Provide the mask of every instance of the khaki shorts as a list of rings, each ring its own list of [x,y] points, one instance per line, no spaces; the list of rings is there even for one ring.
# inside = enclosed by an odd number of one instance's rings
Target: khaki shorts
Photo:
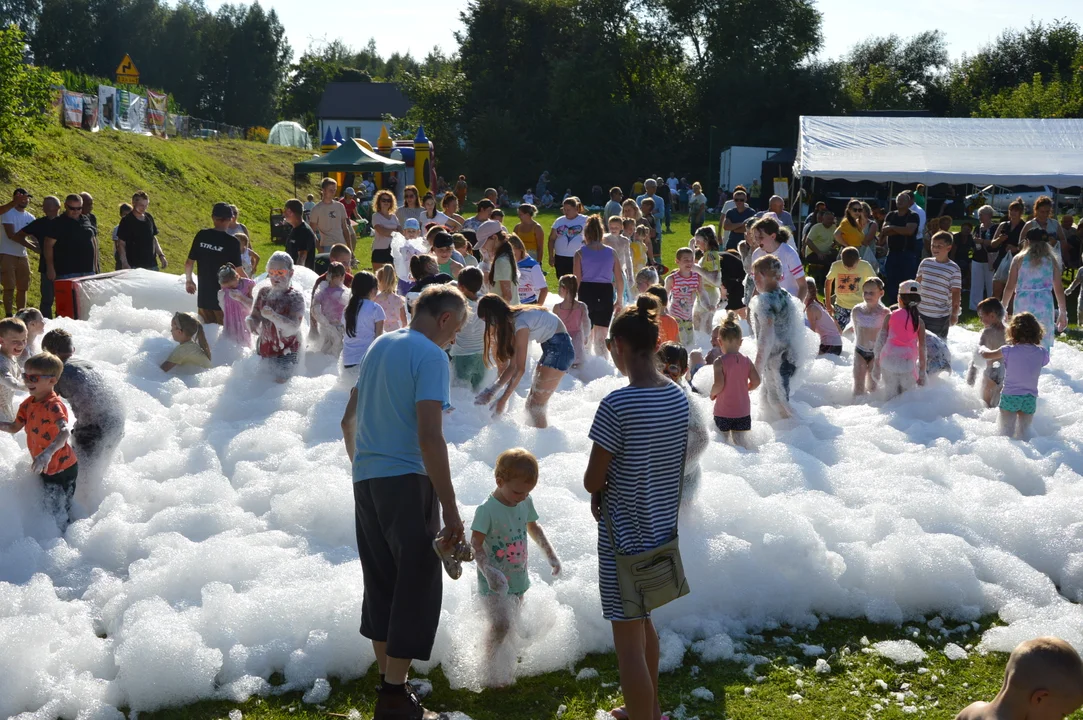
[[[26,292],[29,286],[30,272],[29,262],[27,256],[20,256],[0,254],[0,286],[7,290],[16,290],[20,292]]]
[[[223,324],[223,311],[203,308],[198,308],[198,314],[201,321],[205,324]]]

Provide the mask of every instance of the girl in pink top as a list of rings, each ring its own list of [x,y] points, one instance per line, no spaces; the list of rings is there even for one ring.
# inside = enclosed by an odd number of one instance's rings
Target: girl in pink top
[[[251,347],[251,335],[246,319],[251,312],[253,301],[252,290],[255,285],[254,281],[246,277],[241,278],[232,262],[220,267],[218,274],[220,287],[219,300],[223,313],[223,335],[243,347]]]
[[[553,309],[554,313],[561,319],[571,338],[575,353],[575,360],[571,367],[576,368],[580,366],[585,355],[587,338],[590,337],[591,327],[588,308],[585,304],[577,299],[579,286],[579,282],[575,275],[569,274],[561,277],[558,284],[558,288],[561,300]]]
[[[918,305],[921,301],[919,282],[907,281],[900,284],[897,307],[886,317],[877,341],[875,356],[874,376],[882,376],[889,400],[914,386],[915,380],[918,385],[925,385],[927,362],[925,343],[925,326],[918,313]]]
[[[805,280],[807,289],[804,301],[806,318],[809,327],[820,336],[819,355],[829,354],[834,355],[841,355],[842,349],[841,333],[834,319],[824,306],[817,298],[817,288],[815,279],[807,276]]]
[[[392,332],[408,325],[405,298],[397,292],[398,286],[398,280],[393,263],[381,267],[376,273],[379,292],[374,301],[383,309],[385,317],[383,333]]]
[[[719,343],[723,353],[713,362],[714,376],[710,397],[714,402],[714,416],[716,427],[738,447],[750,448],[746,435],[751,429],[750,393],[760,385],[760,377],[751,359],[740,353],[742,334],[737,313],[729,310],[719,329]]]

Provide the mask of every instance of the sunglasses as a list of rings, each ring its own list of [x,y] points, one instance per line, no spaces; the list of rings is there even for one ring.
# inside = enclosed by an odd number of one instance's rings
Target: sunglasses
[[[31,374],[27,373],[23,373],[22,375],[24,382],[31,384],[36,384],[43,378],[55,378],[56,374],[41,374],[35,373]]]
[[[414,193],[405,193],[405,197],[412,197],[416,198],[418,196]]]
[[[83,206],[74,206],[66,205],[66,210],[70,212],[75,211],[81,211],[82,207]]]
[[[268,275],[272,277],[286,277],[289,273],[289,271],[285,269],[268,269]]]

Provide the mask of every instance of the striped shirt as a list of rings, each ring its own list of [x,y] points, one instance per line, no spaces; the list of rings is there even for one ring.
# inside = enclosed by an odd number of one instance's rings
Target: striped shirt
[[[616,543],[622,554],[635,554],[658,547],[672,538],[677,522],[679,492],[688,434],[690,407],[688,399],[679,385],[669,383],[661,387],[651,388],[624,387],[609,394],[600,402],[589,435],[592,441],[613,455],[608,471],[605,495]],[[608,620],[632,619],[624,617],[616,571],[615,554],[610,544],[605,514],[598,526],[599,578],[604,618]]]
[[[950,315],[952,310],[952,289],[961,289],[961,271],[959,266],[951,260],[941,263],[932,258],[925,258],[919,265],[917,279],[921,287],[921,302],[918,307],[919,314],[932,318],[942,318]]]
[[[675,272],[671,275],[672,281],[672,286],[669,299],[669,311],[672,316],[680,320],[692,320],[695,300],[701,285],[701,279],[699,274],[694,272],[688,277],[683,277],[679,272]]]

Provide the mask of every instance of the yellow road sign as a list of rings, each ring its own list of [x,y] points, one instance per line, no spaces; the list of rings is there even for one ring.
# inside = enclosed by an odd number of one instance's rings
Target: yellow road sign
[[[139,72],[128,54],[126,54],[116,71],[117,79],[117,84],[138,84],[139,80]]]

